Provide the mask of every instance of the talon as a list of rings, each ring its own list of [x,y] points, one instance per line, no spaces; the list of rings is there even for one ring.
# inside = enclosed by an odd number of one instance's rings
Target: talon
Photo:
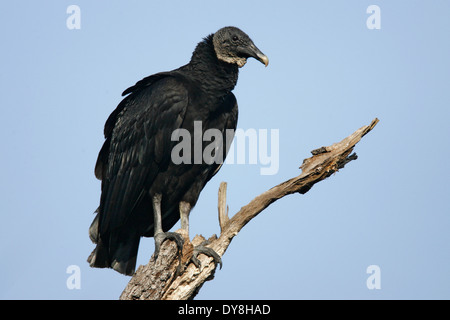
[[[166,240],[171,240],[175,242],[177,246],[177,253],[180,257],[181,256],[184,243],[184,239],[180,234],[173,232],[160,232],[162,233],[158,233],[154,236],[155,242],[155,251],[154,255],[155,257],[155,261],[157,260],[161,247],[162,243]]]
[[[221,270],[222,266],[222,262],[221,258],[218,253],[217,253],[212,249],[201,244],[201,245],[194,247],[193,255],[191,258],[192,263],[198,268],[200,269],[201,265],[201,264],[200,260],[196,257],[200,254],[204,254],[208,256],[213,258],[215,265],[219,264]]]

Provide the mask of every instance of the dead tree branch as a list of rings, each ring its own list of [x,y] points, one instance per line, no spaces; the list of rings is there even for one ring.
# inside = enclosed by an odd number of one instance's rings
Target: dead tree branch
[[[219,189],[219,199],[218,208],[221,233],[218,239],[215,235],[211,237],[208,245],[222,257],[232,240],[248,222],[275,201],[287,195],[297,193],[303,194],[309,191],[314,184],[325,179],[345,166],[348,162],[357,159],[356,153],[352,153],[355,145],[369,132],[375,127],[379,120],[375,118],[370,125],[362,127],[346,138],[339,142],[327,147],[322,147],[311,152],[313,156],[303,161],[301,174],[274,187],[258,196],[245,206],[240,209],[231,219],[228,215],[228,208],[226,204],[226,183],[222,183]],[[185,241],[181,263],[177,255],[176,245],[171,241],[167,241],[162,245],[160,254],[156,262],[153,256],[147,265],[139,267],[122,293],[119,299],[128,300],[143,299],[181,300],[192,299],[197,293],[205,281],[213,279],[216,267],[212,258],[204,255],[198,257],[201,263],[201,269],[197,268],[194,264],[189,262],[193,252],[193,246],[199,244],[205,240],[202,236],[197,235],[191,242]]]

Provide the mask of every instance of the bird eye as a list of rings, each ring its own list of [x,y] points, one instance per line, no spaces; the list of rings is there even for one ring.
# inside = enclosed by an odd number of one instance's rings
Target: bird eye
[[[238,36],[237,37],[236,35],[232,37],[233,42],[234,41],[237,41],[239,39]]]

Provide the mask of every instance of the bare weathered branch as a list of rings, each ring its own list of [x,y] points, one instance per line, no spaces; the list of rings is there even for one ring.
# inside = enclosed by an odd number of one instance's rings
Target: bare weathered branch
[[[223,230],[225,225],[228,223],[229,219],[228,212],[228,208],[226,202],[226,193],[227,183],[223,181],[220,185],[219,189],[218,198],[218,204],[219,222],[221,230],[221,233]]]
[[[278,185],[261,194],[239,210],[233,217],[229,219],[226,204],[226,183],[222,183],[219,192],[219,202],[218,206],[221,231],[219,238],[214,236],[209,239],[209,246],[222,257],[232,240],[246,224],[275,201],[287,195],[297,193],[303,194],[310,190],[313,185],[325,179],[342,168],[349,162],[357,159],[356,153],[352,153],[355,145],[369,132],[375,127],[379,120],[375,118],[370,125],[362,127],[343,140],[330,146],[319,148],[311,152],[313,156],[303,161],[301,174]],[[140,266],[121,295],[120,299],[162,299],[166,300],[185,299],[192,299],[201,287],[204,282],[213,278],[216,267],[212,258],[204,255],[198,257],[201,263],[201,268],[199,269],[189,262],[193,251],[193,245],[199,244],[205,240],[202,236],[196,236],[191,242],[185,241],[181,265],[176,258],[177,247],[173,242],[167,241],[162,245],[160,254],[156,262],[153,257],[146,266]]]

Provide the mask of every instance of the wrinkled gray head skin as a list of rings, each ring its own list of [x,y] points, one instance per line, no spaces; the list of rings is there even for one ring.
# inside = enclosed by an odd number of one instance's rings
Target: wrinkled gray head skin
[[[248,35],[236,27],[224,27],[216,32],[213,37],[213,41],[214,49],[219,60],[229,63],[238,65],[238,67],[243,67],[247,61],[247,58],[252,57],[256,59],[267,66],[269,62],[268,57],[261,52],[255,45]]]

